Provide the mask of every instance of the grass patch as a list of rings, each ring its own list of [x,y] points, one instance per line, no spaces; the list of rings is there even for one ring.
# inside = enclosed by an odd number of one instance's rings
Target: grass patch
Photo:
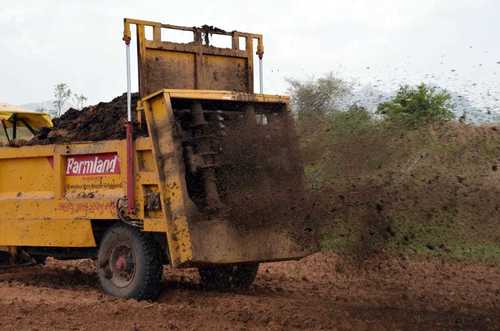
[[[402,254],[409,257],[420,258],[438,257],[450,261],[493,264],[500,267],[500,244],[477,242],[465,240],[448,235],[446,240],[443,240],[440,231],[436,231],[434,226],[428,228],[424,227],[420,229],[423,236],[417,235],[409,238],[405,235],[392,237],[379,247],[386,253],[398,256]],[[370,240],[351,233],[347,235],[341,230],[332,229],[321,234],[321,249],[327,251],[333,251],[342,255],[354,256],[359,255],[360,248],[375,244],[361,242],[358,240]]]

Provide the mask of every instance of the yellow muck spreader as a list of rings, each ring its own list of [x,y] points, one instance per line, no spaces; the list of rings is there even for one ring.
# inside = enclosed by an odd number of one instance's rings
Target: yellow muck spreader
[[[163,266],[198,268],[203,286],[233,288],[248,287],[255,278],[260,262],[299,259],[317,251],[315,229],[308,221],[303,185],[303,173],[293,121],[286,97],[262,94],[262,70],[260,74],[260,94],[254,94],[254,61],[262,69],[263,43],[262,35],[223,30],[208,26],[197,28],[176,26],[125,18],[123,39],[126,45],[128,82],[128,113],[126,139],[59,143],[40,145],[15,143],[17,130],[23,127],[33,133],[52,124],[46,115],[23,114],[15,111],[0,113],[5,138],[0,151],[0,256],[5,264],[43,263],[47,256],[62,259],[94,258],[100,282],[105,292],[118,297],[142,299],[153,299],[159,295]],[[139,78],[139,103],[132,107],[130,89],[130,54],[131,30],[136,31]],[[169,41],[170,32],[179,30],[192,36],[192,41],[185,43]],[[212,45],[215,36],[229,42],[226,48]],[[147,134],[135,135],[135,126],[141,126]]]

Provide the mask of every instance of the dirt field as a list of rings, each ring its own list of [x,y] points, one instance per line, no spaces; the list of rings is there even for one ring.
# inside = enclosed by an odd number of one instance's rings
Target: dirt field
[[[290,262],[262,265],[256,283],[250,290],[233,293],[203,290],[199,286],[196,272],[192,270],[182,271],[165,270],[164,293],[156,303],[120,300],[105,296],[98,290],[93,263],[88,260],[69,262],[49,261],[45,267],[33,267],[15,271],[3,271],[0,277],[0,306],[4,313],[0,318],[1,329],[32,330],[64,329],[79,330],[110,329],[115,330],[140,330],[159,329],[182,330],[190,329],[237,330],[257,329],[286,330],[292,329],[327,330],[500,330],[500,269],[490,266],[441,263],[436,260],[414,262],[403,259],[375,259],[359,268],[331,253],[320,253],[297,263]]]

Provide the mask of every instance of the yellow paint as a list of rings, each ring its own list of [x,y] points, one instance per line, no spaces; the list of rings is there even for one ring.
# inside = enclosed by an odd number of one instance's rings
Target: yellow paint
[[[192,247],[187,217],[190,201],[187,192],[183,168],[183,157],[180,142],[175,140],[173,132],[175,128],[175,119],[168,94],[163,93],[143,100],[145,115],[152,141],[152,154],[156,162],[154,166],[158,175],[161,200],[164,220],[171,263],[175,266],[191,261],[192,253]]]
[[[265,103],[280,103],[286,106],[289,102],[289,97],[285,96],[261,94],[254,94],[237,92],[227,91],[201,90],[173,89],[163,89],[147,96],[142,100],[147,100],[161,94],[167,94],[170,99],[179,99],[223,101],[232,101]]]
[[[33,246],[56,247],[95,247],[95,241],[92,235],[91,226],[89,221],[81,220],[59,220],[55,221],[41,220],[13,220],[9,222],[0,222],[0,242],[5,246]]]
[[[39,112],[30,112],[16,106],[8,105],[4,104],[0,104],[0,121],[4,120],[8,127],[10,127],[14,117],[17,117],[17,120],[23,120],[27,122],[31,127],[35,129],[43,127],[53,127],[52,121],[49,115],[45,113]],[[19,127],[23,125],[22,123],[19,123]]]
[[[0,246],[96,247],[90,221],[109,220],[119,221],[116,207],[118,200],[126,195],[126,140],[107,141],[19,147],[0,147],[0,242]],[[188,195],[184,175],[184,164],[181,144],[174,133],[175,121],[171,104],[171,99],[217,100],[241,102],[274,103],[286,105],[289,100],[285,97],[224,91],[190,90],[163,89],[142,99],[141,108],[152,137],[135,139],[136,200],[137,214],[130,217],[143,221],[145,232],[165,233],[172,265],[177,266],[189,265],[195,259],[199,259],[201,255],[194,256],[195,246],[203,247],[193,239],[193,226],[188,216],[193,205]],[[81,155],[99,155],[111,153],[118,155],[121,170],[119,174],[76,176],[67,176],[67,158]],[[145,198],[148,191],[160,192],[162,207],[160,211],[145,212]],[[241,257],[243,252],[235,251],[228,256]]]
[[[165,233],[167,232],[167,228],[166,223],[164,218],[145,218],[144,221],[144,231],[149,232],[161,232]]]
[[[137,24],[139,55],[139,73],[142,99],[139,103],[137,117],[147,124],[150,136],[146,138],[136,138],[134,146],[135,191],[136,214],[128,217],[143,223],[144,231],[163,234],[167,241],[169,257],[173,266],[188,266],[193,263],[232,262],[294,258],[304,256],[307,252],[298,251],[279,234],[256,237],[241,234],[228,223],[200,225],[190,217],[195,207],[188,195],[184,174],[184,161],[181,141],[176,133],[176,124],[171,99],[185,99],[203,101],[216,101],[261,104],[263,108],[270,103],[287,110],[288,98],[279,96],[253,94],[253,40],[258,39],[258,55],[263,55],[262,35],[235,32],[219,33],[232,37],[232,49],[203,46],[199,40],[194,44],[164,43],[160,37],[161,28],[192,31],[199,36],[200,30],[144,21],[125,19],[124,40],[130,40],[130,24]],[[119,200],[126,196],[127,188],[126,140],[112,140],[106,141],[62,144],[40,146],[0,147],[0,246],[12,251],[21,246],[64,247],[95,247],[96,243],[92,229],[92,222],[119,220],[117,207]],[[119,157],[120,171],[104,174],[68,173],[68,159],[86,156],[94,158],[105,154]],[[52,126],[48,115],[17,112],[35,127]],[[147,196],[160,194],[161,210],[146,210]],[[179,68],[170,66],[165,56],[171,56],[186,63]],[[266,237],[266,245],[278,240],[286,243],[278,247],[261,245],[259,239]],[[153,27],[153,40],[145,40],[144,29],[147,25]],[[0,113],[0,118],[10,122],[12,110]],[[161,60],[146,63],[147,56],[155,53]],[[246,51],[239,48],[239,37],[246,37]],[[210,90],[213,77],[217,77],[217,88],[223,91]],[[192,89],[170,88],[181,83]],[[179,75],[164,75],[170,70],[179,71]],[[237,66],[238,74],[233,77],[229,74]],[[250,244],[260,248],[251,251]],[[165,77],[175,80],[164,82]],[[233,88],[239,92],[225,91]],[[222,251],[217,248],[222,247],[227,251]]]
[[[13,147],[0,147],[0,230],[0,245],[27,246],[90,247],[96,246],[89,220],[103,220],[118,219],[116,207],[117,200],[125,195],[126,186],[125,141],[114,141],[80,143],[60,145]],[[68,157],[79,155],[99,155],[107,153],[116,153],[120,161],[121,173],[117,174],[70,176],[66,175]],[[140,141],[139,145],[147,148],[148,143]],[[140,205],[140,195],[137,199]]]

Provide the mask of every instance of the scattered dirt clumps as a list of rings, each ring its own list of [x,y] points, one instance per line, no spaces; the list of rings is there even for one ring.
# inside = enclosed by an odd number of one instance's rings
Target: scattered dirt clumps
[[[266,121],[254,123],[248,123],[254,119],[236,120],[225,120],[227,124],[221,150],[221,167],[217,169],[218,185],[223,203],[228,207],[226,218],[232,223],[249,232],[260,229],[266,229],[268,233],[275,231],[286,233],[296,244],[306,251],[318,250],[316,224],[308,216],[312,210],[311,201],[304,190],[305,186],[304,171],[299,150],[299,143],[290,113],[271,113],[260,117],[266,116]]]
[[[60,117],[53,120],[54,124],[54,128],[44,128],[32,139],[26,144],[31,145],[41,145],[63,143],[82,141],[95,141],[119,139],[124,139],[126,135],[125,130],[125,126],[127,115],[127,95],[123,94],[109,102],[102,102],[93,106],[86,107],[81,110],[71,108]],[[136,123],[134,123],[134,131],[135,135],[144,136],[148,133]],[[138,101],[138,93],[132,94],[132,109],[135,109]]]
[[[320,222],[324,246],[343,254],[353,255],[364,261],[381,252],[390,252],[396,254],[445,256],[455,259],[499,263],[498,244],[500,229],[497,215],[500,205],[497,198],[500,192],[500,173],[496,170],[499,164],[500,136],[497,127],[446,123],[423,126],[412,130],[392,124],[385,123],[383,127],[376,122],[355,132],[337,128],[319,133],[309,141],[303,138],[308,182],[313,189],[311,195],[315,201],[314,217]]]
[[[305,198],[303,169],[298,149],[298,138],[293,134],[294,130],[286,113],[277,113],[268,115],[269,121],[266,125],[249,125],[248,121],[226,120],[227,126],[221,149],[221,166],[218,170],[219,187],[223,201],[231,210],[231,218],[240,223],[249,223],[255,226],[268,226],[270,222],[284,224],[304,219]],[[246,205],[250,208],[240,208]]]

